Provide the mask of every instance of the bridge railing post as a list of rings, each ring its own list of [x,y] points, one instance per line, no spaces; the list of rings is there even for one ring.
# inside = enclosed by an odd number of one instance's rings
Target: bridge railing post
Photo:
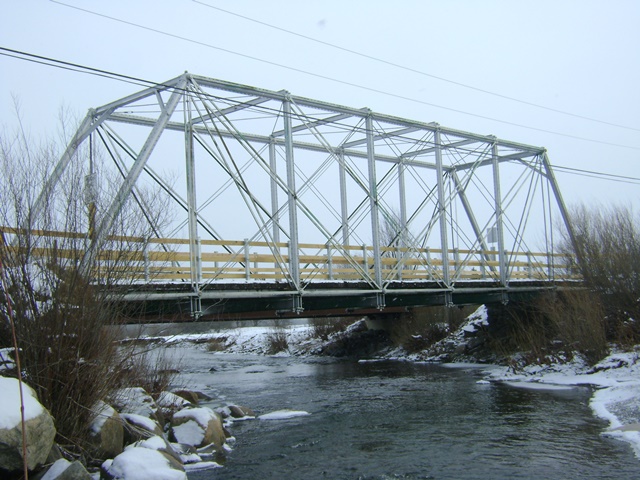
[[[245,280],[249,281],[251,272],[250,271],[250,260],[249,245],[249,241],[246,237],[244,240],[244,244],[243,251],[244,255],[245,275]]]
[[[149,250],[149,242],[147,238],[145,238],[143,246],[143,261],[144,279],[145,283],[150,283],[150,272],[149,253],[148,248]]]
[[[368,272],[368,266],[367,249],[366,244],[362,244],[363,262],[363,266],[365,270],[365,272]]]
[[[196,280],[198,284],[201,284],[203,279],[202,262],[201,242],[201,238],[199,236],[195,239],[196,259],[196,265],[197,269],[196,274]]]
[[[427,264],[427,269],[429,281],[433,279],[433,272],[430,247],[425,247],[426,252]]]
[[[527,274],[529,279],[533,278],[533,268],[532,255],[530,251],[527,251],[526,255],[527,257]]]
[[[326,245],[327,255],[327,270],[328,280],[333,280],[333,268],[332,253],[331,246],[328,242]]]
[[[480,252],[480,265],[481,277],[483,280],[486,279],[486,254],[484,250]]]
[[[454,277],[457,277],[458,269],[460,266],[460,262],[459,249],[454,247],[453,252],[453,259]]]

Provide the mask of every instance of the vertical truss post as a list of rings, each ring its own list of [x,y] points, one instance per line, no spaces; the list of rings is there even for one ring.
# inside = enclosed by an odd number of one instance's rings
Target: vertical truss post
[[[288,94],[283,103],[284,138],[285,146],[285,154],[287,173],[287,182],[289,221],[289,254],[290,274],[293,284],[296,289],[300,289],[299,250],[298,228],[297,215],[297,197],[295,182],[295,174],[294,153],[292,133],[292,125],[291,102]]]
[[[199,242],[197,222],[197,213],[196,180],[194,150],[193,135],[193,128],[191,108],[191,102],[187,94],[183,96],[184,118],[185,150],[185,166],[187,193],[187,208],[189,239],[189,250],[191,281],[192,290],[194,294],[199,295],[200,280],[202,276],[201,271],[202,267],[199,252]],[[198,315],[200,312],[190,312],[194,315]]]
[[[277,162],[275,138],[271,137],[270,139],[268,152],[269,158],[270,177],[271,197],[272,233],[274,246],[274,250],[280,252],[280,248],[278,245],[280,241],[280,228],[278,210],[279,210],[278,193],[278,184],[276,180],[277,176]],[[274,267],[275,271],[277,272],[279,268],[277,258],[275,258]],[[279,282],[277,278],[275,282]]]
[[[366,139],[368,166],[369,188],[369,194],[371,214],[371,222],[373,245],[374,267],[375,283],[380,289],[382,286],[382,276],[380,246],[379,215],[379,202],[377,190],[377,184],[375,162],[373,121],[370,113],[366,118]]]
[[[402,272],[408,245],[407,219],[406,202],[406,195],[405,172],[406,166],[403,157],[400,157],[398,165],[398,180],[400,213],[400,229],[398,241],[398,253],[397,257],[398,265],[398,280],[402,280]]]
[[[338,153],[339,175],[340,194],[341,206],[341,217],[343,246],[347,247],[350,241],[349,238],[350,236],[348,218],[348,206],[347,195],[346,174],[344,150],[340,149]]]
[[[444,172],[442,158],[442,154],[441,133],[439,129],[436,129],[434,135],[437,179],[438,211],[441,242],[443,278],[445,284],[448,288],[450,285],[450,279],[448,247],[448,234],[447,229],[446,206],[444,187]]]
[[[278,204],[278,185],[276,180],[277,176],[277,163],[275,139],[272,136],[270,139],[268,152],[269,156],[269,162],[271,177],[270,183],[271,189],[271,202],[273,242],[278,244],[280,240],[280,228],[278,214],[279,205]]]
[[[501,286],[506,286],[508,281],[507,276],[506,254],[504,242],[504,233],[502,201],[500,184],[499,163],[499,155],[497,142],[494,140],[492,147],[492,158],[495,208],[498,249],[498,254],[499,276]]]

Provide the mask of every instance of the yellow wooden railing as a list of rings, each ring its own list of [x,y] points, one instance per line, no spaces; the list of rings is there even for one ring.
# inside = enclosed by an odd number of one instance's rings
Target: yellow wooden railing
[[[149,238],[126,236],[112,236],[107,239],[103,248],[97,255],[95,273],[98,277],[101,271],[134,281],[159,282],[194,281],[198,282],[233,281],[284,281],[290,278],[288,243],[270,244],[264,241],[212,240],[200,240],[194,246],[195,254],[190,254],[190,240],[178,238]],[[298,252],[300,281],[304,282],[321,281],[367,281],[373,278],[374,260],[372,246],[349,246],[301,243]],[[442,249],[381,247],[381,268],[384,281],[430,281],[443,279],[443,253]],[[34,246],[29,250],[31,257],[63,259],[73,261],[81,258],[90,242],[86,234],[45,230],[24,231],[6,227],[0,227],[7,251],[20,254],[19,242],[12,241],[19,235],[30,235]],[[570,264],[568,256],[557,253],[522,252],[506,251],[508,280],[555,280],[578,279],[577,274],[566,267]],[[492,249],[488,251],[455,249],[448,252],[449,276],[452,281],[500,279],[498,257],[500,253]]]

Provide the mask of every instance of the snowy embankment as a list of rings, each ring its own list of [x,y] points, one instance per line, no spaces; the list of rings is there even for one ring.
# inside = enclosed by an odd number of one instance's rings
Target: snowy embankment
[[[570,362],[547,365],[531,365],[515,370],[511,367],[493,365],[486,369],[485,376],[481,383],[503,383],[515,388],[546,390],[568,389],[578,386],[590,386],[595,389],[590,404],[594,414],[610,423],[604,434],[631,443],[638,458],[640,458],[640,345],[632,352],[614,352],[596,365],[591,367],[576,354]],[[270,340],[276,333],[286,336],[288,347],[275,355],[312,355],[320,352],[326,343],[312,336],[312,326],[296,325],[284,328],[264,327],[247,327],[204,334],[175,336],[163,339],[169,343],[193,342],[206,345],[210,350],[227,353],[270,354]],[[468,336],[488,325],[487,310],[483,305],[455,332],[445,339],[449,349],[455,349],[468,340]],[[442,362],[445,356],[433,354],[433,350],[409,354],[399,348],[379,354],[378,359],[423,362]],[[344,332],[336,335],[344,335],[361,323],[362,319]],[[473,361],[473,357],[467,357],[468,361]]]

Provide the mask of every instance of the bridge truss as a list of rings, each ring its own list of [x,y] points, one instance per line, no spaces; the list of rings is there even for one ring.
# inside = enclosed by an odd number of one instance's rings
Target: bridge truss
[[[567,275],[554,245],[554,216],[562,219],[570,232],[566,210],[545,149],[426,123],[296,96],[284,91],[271,91],[187,73],[92,110],[87,114],[43,190],[36,212],[73,162],[92,160],[78,154],[81,144],[90,143],[91,158],[98,152],[118,169],[121,179],[115,196],[89,223],[90,242],[85,259],[94,258],[105,245],[126,202],[145,183],[155,185],[177,205],[178,217],[169,227],[154,227],[154,237],[143,248],[162,245],[167,255],[154,257],[168,265],[162,271],[174,271],[171,282],[182,287],[151,291],[153,282],[170,283],[162,276],[144,275],[145,292],[130,293],[128,297],[171,301],[188,298],[193,316],[218,311],[227,300],[255,297],[276,299],[277,310],[302,311],[313,298],[359,297],[362,303],[382,310],[400,290],[416,299],[430,292],[438,294],[438,302],[450,304],[455,294],[467,289],[490,291],[505,300],[510,292],[526,286],[547,286]],[[100,187],[100,172],[91,166],[87,178],[88,203]],[[186,239],[166,249],[175,236]],[[544,260],[532,259],[535,250]]]

